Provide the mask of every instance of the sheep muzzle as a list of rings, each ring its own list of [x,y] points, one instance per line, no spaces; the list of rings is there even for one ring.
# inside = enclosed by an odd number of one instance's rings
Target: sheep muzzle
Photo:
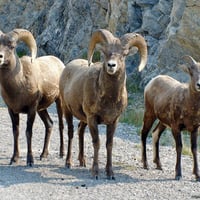
[[[109,60],[107,63],[106,70],[107,68],[107,73],[111,75],[112,75],[113,73],[114,75],[117,70],[117,62],[114,60]]]

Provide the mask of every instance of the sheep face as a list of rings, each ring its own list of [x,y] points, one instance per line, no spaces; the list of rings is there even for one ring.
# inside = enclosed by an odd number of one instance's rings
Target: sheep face
[[[16,44],[15,40],[12,39],[12,37],[5,35],[2,34],[0,37],[0,68],[5,68],[9,66],[10,66],[11,62],[11,61],[15,61],[15,56],[14,52],[15,50]]]
[[[124,71],[125,69],[125,61],[124,57],[120,54],[116,53],[110,53],[105,55],[105,65],[107,73],[111,75],[116,74],[116,72],[120,71]]]
[[[126,49],[125,51],[122,45],[121,45],[119,40],[117,40],[114,44],[108,45],[106,47],[104,51],[103,49],[104,57],[104,62],[106,70],[106,72],[111,75],[113,75],[117,73],[115,72],[120,72],[125,71],[125,57],[127,54],[128,53]]]
[[[189,69],[189,73],[191,77],[191,82],[194,89],[198,92],[200,92],[200,63],[196,63],[196,64],[191,66]]]
[[[191,79],[191,84],[190,84],[193,90],[193,91],[200,92],[200,63],[195,61],[192,57],[188,56],[186,56],[182,58],[186,61],[186,64],[182,65],[182,67],[183,71],[189,74]]]

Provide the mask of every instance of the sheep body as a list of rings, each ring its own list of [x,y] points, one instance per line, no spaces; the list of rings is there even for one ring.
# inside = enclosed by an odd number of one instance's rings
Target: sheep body
[[[27,152],[27,165],[33,165],[32,144],[31,140],[32,136],[32,128],[37,111],[45,126],[45,140],[43,150],[40,158],[46,157],[48,154],[48,147],[53,123],[46,109],[54,102],[56,102],[59,120],[60,140],[60,156],[63,156],[64,152],[63,139],[63,131],[62,112],[59,88],[59,78],[65,66],[59,59],[53,56],[45,56],[36,58],[37,47],[34,39],[32,35],[29,31],[22,29],[16,29],[6,34],[0,33],[0,76],[1,94],[7,106],[12,121],[14,141],[14,149],[10,164],[18,161],[19,155],[18,139],[19,135],[19,113],[27,113],[27,126],[26,131],[28,151]],[[23,41],[28,45],[31,50],[31,57],[27,56],[20,58],[16,55],[15,48],[19,40]]]
[[[16,113],[27,113],[27,109],[31,104],[35,104],[39,96],[40,100],[37,109],[37,110],[44,109],[50,106],[55,100],[55,99],[59,97],[59,86],[58,88],[59,81],[59,77],[63,69],[63,65],[59,59],[53,56],[45,56],[35,59],[32,64],[30,57],[25,56],[20,59],[21,65],[20,73],[15,74],[15,78],[13,78],[13,74],[10,73],[10,71],[0,71],[1,83],[2,87],[1,90],[2,96],[5,102],[9,107],[11,109]],[[4,81],[3,83],[5,77],[8,80],[5,85]],[[14,97],[15,101],[12,101]]]
[[[192,59],[193,63],[187,66],[188,68],[184,70],[191,75],[191,83],[182,83],[166,75],[160,75],[151,80],[145,88],[144,94],[145,104],[145,109],[143,122],[144,122],[141,133],[142,147],[142,159],[144,168],[148,168],[146,153],[146,139],[149,132],[152,126],[156,119],[160,120],[159,121],[154,129],[152,134],[153,138],[154,160],[156,164],[158,169],[162,169],[162,168],[159,156],[159,139],[162,133],[166,128],[166,127],[170,127],[176,143],[176,147],[177,157],[175,178],[178,180],[182,177],[181,168],[181,155],[182,147],[181,130],[188,130],[191,134],[191,149],[193,154],[194,164],[193,172],[195,175],[197,180],[199,180],[199,176],[197,160],[197,135],[198,129],[200,122],[200,104],[199,100],[200,96],[200,89],[199,85],[200,81],[200,64],[195,62],[192,58],[189,57],[190,61]]]
[[[68,145],[68,151],[66,161],[66,166],[71,168],[71,151],[73,135],[73,116],[77,117],[80,121],[78,129],[79,141],[79,160],[81,166],[85,166],[84,149],[84,131],[86,126],[88,125],[92,138],[94,150],[94,156],[92,170],[92,174],[98,179],[98,153],[100,145],[98,130],[98,124],[106,124],[107,128],[106,134],[107,138],[106,142],[107,154],[106,173],[108,178],[115,178],[112,169],[112,153],[113,137],[120,115],[127,105],[126,77],[125,66],[125,55],[127,55],[130,48],[135,45],[140,49],[142,58],[140,64],[141,69],[145,66],[147,57],[147,50],[145,41],[143,37],[135,34],[129,34],[121,38],[121,41],[113,36],[109,31],[100,29],[93,34],[90,43],[88,53],[88,61],[83,59],[77,59],[68,63],[63,71],[60,81],[60,89],[64,113],[68,124],[68,134],[69,138]],[[91,59],[95,46],[97,43],[101,44],[104,55],[104,62],[91,63]]]
[[[65,104],[69,105],[70,109],[74,116],[87,124],[87,117],[84,113],[94,113],[98,116],[98,120],[99,124],[103,123],[106,124],[113,123],[116,119],[121,113],[127,105],[127,92],[125,87],[121,87],[121,91],[117,90],[117,95],[115,90],[111,90],[108,87],[108,91],[104,90],[105,94],[104,94],[99,91],[103,88],[98,87],[96,84],[100,75],[100,72],[102,67],[102,63],[98,63],[90,67],[88,65],[88,61],[83,59],[76,59],[66,65],[65,71],[61,78],[61,91],[65,91],[62,94],[64,99],[66,99]],[[75,99],[74,100],[74,96],[80,97]],[[123,92],[123,96],[119,95]],[[106,98],[110,99],[109,102]],[[82,89],[86,87],[88,89]],[[115,100],[113,96],[117,98]],[[73,107],[70,106],[73,104]],[[106,101],[103,100],[106,99]]]

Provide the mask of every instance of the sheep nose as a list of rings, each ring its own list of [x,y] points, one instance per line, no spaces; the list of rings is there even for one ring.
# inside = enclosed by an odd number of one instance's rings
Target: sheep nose
[[[0,64],[1,66],[4,62],[4,54],[2,53],[0,53]]]
[[[116,63],[108,63],[108,67],[112,68],[116,66]]]
[[[200,83],[199,82],[196,84],[199,89],[200,89]]]

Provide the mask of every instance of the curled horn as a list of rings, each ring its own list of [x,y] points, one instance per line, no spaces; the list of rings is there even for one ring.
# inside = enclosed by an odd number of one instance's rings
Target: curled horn
[[[36,58],[37,54],[37,45],[35,40],[32,34],[32,33],[27,30],[23,29],[14,29],[13,31],[9,32],[14,39],[15,37],[16,42],[18,41],[22,41],[30,48],[31,56],[31,61],[32,61]]]
[[[88,53],[88,61],[89,67],[92,62],[92,59],[95,47],[97,43],[101,43],[102,45],[111,43],[115,38],[112,33],[107,30],[103,29],[100,29],[98,30],[92,34],[92,36],[89,44]]]
[[[129,50],[131,47],[136,46],[138,48],[140,55],[140,63],[137,70],[142,71],[145,66],[147,62],[147,45],[145,40],[144,37],[143,38],[140,34],[132,33],[128,33],[124,35],[120,38],[120,39],[122,43],[123,47],[124,45],[127,50]]]

